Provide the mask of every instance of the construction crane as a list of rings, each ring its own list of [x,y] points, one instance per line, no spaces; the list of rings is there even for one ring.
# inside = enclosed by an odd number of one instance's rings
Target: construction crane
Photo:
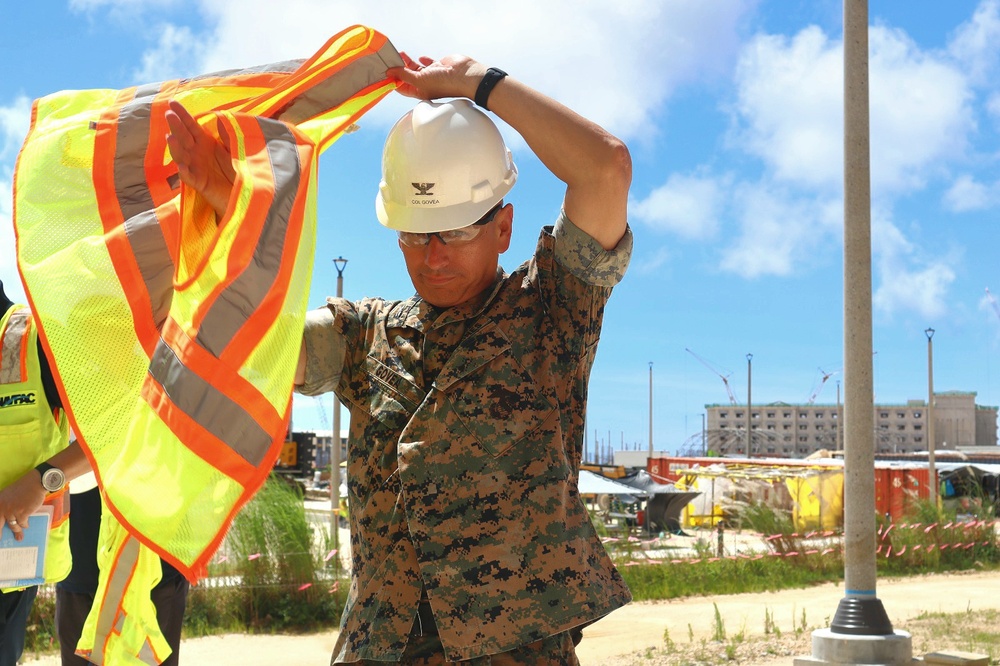
[[[732,373],[732,372],[724,374],[712,364],[688,348],[685,350],[692,355],[710,370],[717,375],[718,375],[724,384],[730,401],[732,405],[736,405],[740,404],[734,395],[728,380]]]
[[[996,314],[1000,319],[1000,305],[995,298],[991,293],[988,287],[985,290],[987,298],[988,298]]]
[[[810,396],[807,401],[807,404],[812,405],[815,401],[822,390],[827,380],[839,373],[839,371],[835,371],[827,373],[822,368],[818,368],[821,375],[821,378],[818,383],[814,388]]]
[[[314,398],[315,403],[320,419],[321,425],[325,430],[329,430],[331,427],[322,402],[321,396],[317,395]]]

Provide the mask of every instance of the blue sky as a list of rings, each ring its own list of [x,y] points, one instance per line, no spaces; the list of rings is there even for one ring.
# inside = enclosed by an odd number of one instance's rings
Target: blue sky
[[[843,382],[842,5],[829,0],[511,1],[503,3],[294,0],[80,0],[32,3],[3,0],[0,26],[0,279],[14,298],[23,296],[15,264],[11,212],[11,176],[34,98],[65,89],[113,88],[310,55],[338,30],[358,22],[378,29],[410,55],[464,53],[511,73],[607,127],[630,145],[634,166],[630,219],[636,240],[632,266],[606,310],[604,333],[591,380],[588,440],[648,447],[650,364],[653,378],[653,438],[655,449],[674,452],[699,433],[705,405],[730,402],[720,375],[726,375],[738,401],[747,400],[747,353],[751,353],[754,403],[806,401],[830,372],[815,402],[832,405]],[[926,328],[934,327],[934,389],[975,392],[979,404],[1000,405],[1000,317],[985,292],[1000,293],[1000,0],[916,0],[870,3],[873,282],[875,399],[882,404],[927,398]],[[334,257],[345,256],[344,296],[406,297],[413,292],[391,233],[377,225],[373,208],[384,133],[411,102],[394,93],[361,120],[361,130],[334,143],[320,160],[319,240],[310,301],[318,307],[335,289]],[[515,205],[515,241],[501,262],[510,270],[530,254],[541,226],[553,222],[564,190],[510,131],[506,131],[521,176],[509,199]],[[295,398],[295,428],[319,428],[321,408],[329,415],[332,399]],[[688,348],[720,372],[705,367]]]

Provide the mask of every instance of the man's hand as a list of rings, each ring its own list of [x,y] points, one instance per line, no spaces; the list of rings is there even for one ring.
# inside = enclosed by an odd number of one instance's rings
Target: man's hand
[[[487,67],[465,56],[454,55],[435,60],[425,56],[416,61],[402,51],[401,54],[405,66],[388,70],[389,75],[400,80],[404,84],[396,90],[406,96],[424,100],[432,100],[447,97],[462,97],[473,98],[480,81],[487,71]]]
[[[37,511],[44,501],[46,493],[41,484],[40,476],[37,470],[31,469],[6,487],[0,490],[0,528],[6,524],[13,533],[16,541],[23,541],[23,529],[28,528],[28,516]]]
[[[170,100],[165,116],[170,132],[167,136],[166,141],[182,182],[197,191],[209,204],[220,218],[224,216],[235,179],[235,172],[232,166],[230,152],[227,146],[204,129],[177,100]]]

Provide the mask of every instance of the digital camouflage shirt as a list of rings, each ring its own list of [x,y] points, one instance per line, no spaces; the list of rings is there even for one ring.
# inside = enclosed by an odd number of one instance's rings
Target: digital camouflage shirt
[[[327,307],[310,313],[306,325],[306,380],[300,391],[310,395],[334,389],[351,411],[347,470],[351,536],[352,582],[335,651],[336,661],[398,660],[404,649],[424,587],[449,661],[503,652],[601,617],[631,600],[629,591],[599,541],[577,487],[581,459],[588,380],[599,339],[605,303],[627,268],[633,242],[629,230],[614,251],[607,251],[562,215],[555,226],[542,229],[534,257],[509,275],[500,270],[494,286],[479,297],[455,307],[439,310],[417,297],[402,301],[329,299]]]

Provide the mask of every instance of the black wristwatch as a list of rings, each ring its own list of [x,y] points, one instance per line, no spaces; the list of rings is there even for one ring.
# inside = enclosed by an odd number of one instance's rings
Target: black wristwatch
[[[65,486],[66,480],[64,472],[60,469],[55,467],[47,462],[42,462],[34,468],[41,474],[41,483],[44,489],[48,492],[56,492],[60,490]]]

